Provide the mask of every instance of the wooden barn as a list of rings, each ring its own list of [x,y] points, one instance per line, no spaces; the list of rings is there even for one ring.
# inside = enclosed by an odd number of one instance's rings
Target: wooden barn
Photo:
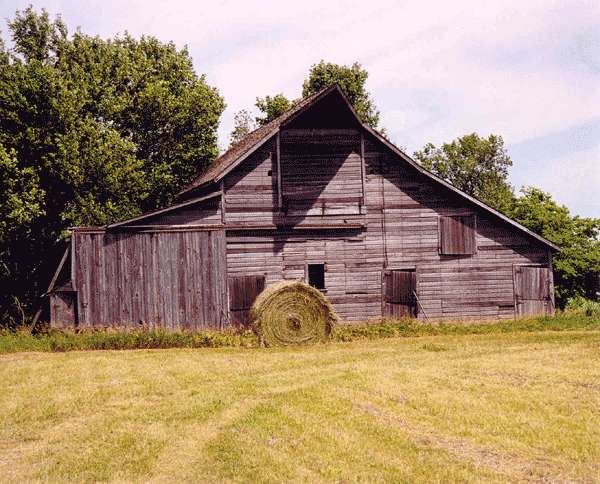
[[[253,299],[267,285],[283,280],[303,279],[321,290],[344,322],[363,321],[390,315],[405,315],[432,320],[462,318],[510,318],[531,313],[554,312],[552,255],[559,247],[428,172],[362,121],[336,83],[296,105],[277,119],[255,131],[226,152],[181,193],[178,205],[103,227],[72,228],[69,282],[51,293],[51,320],[55,327],[114,325],[156,327],[174,331],[189,329],[218,329],[246,324]]]

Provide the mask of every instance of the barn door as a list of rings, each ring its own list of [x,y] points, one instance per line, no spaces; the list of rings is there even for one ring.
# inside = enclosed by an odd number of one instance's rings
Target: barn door
[[[383,295],[383,317],[417,317],[417,303],[415,294],[417,289],[417,273],[413,270],[394,270],[384,272],[382,293]]]
[[[235,276],[229,278],[230,315],[231,319],[231,325],[237,327],[244,326],[248,326],[250,319],[250,310],[256,298],[265,288],[265,275],[257,276]]]
[[[547,267],[516,266],[514,272],[515,294],[516,316],[547,314],[552,312],[550,275],[550,271]]]

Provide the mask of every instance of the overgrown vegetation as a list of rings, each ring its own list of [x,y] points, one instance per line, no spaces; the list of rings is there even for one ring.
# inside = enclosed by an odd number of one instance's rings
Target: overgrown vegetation
[[[74,331],[52,330],[46,327],[33,335],[25,329],[0,331],[0,354],[31,351],[44,352],[52,352],[105,350],[242,347],[259,347],[259,339],[251,331],[239,330],[232,330],[220,332],[205,332],[171,333],[164,331],[126,331],[114,328]],[[516,332],[563,331],[574,331],[600,329],[600,311],[588,302],[561,313],[557,316],[549,316],[492,322],[457,321],[434,323],[427,323],[412,319],[390,319],[361,324],[342,325],[335,328],[331,336],[331,340],[345,342],[367,339],[406,337],[418,337],[444,335],[495,334]]]
[[[600,304],[596,301],[589,300],[579,296],[567,299],[566,309],[570,311],[581,312],[587,316],[595,318],[600,318]]]

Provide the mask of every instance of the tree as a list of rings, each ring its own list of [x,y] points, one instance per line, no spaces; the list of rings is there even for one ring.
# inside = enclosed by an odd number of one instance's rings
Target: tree
[[[423,151],[414,152],[414,158],[425,168],[441,178],[449,182],[466,193],[479,199],[493,208],[500,209],[514,196],[512,186],[507,182],[508,174],[508,168],[512,163],[505,150],[503,140],[501,136],[490,135],[487,139],[481,138],[474,133],[463,137],[450,143],[444,143],[441,149],[436,148],[432,143],[427,144]]]
[[[29,241],[34,221],[45,213],[40,209],[43,202],[44,193],[39,187],[40,181],[33,168],[19,168],[17,159],[14,150],[9,153],[0,144],[0,284],[3,289],[4,296],[0,310],[0,321],[10,316],[23,318],[21,303],[15,295],[15,282],[19,281],[17,272],[19,268],[14,263],[14,251],[21,251],[26,247],[30,246]],[[11,285],[5,284],[11,281]]]
[[[241,110],[235,115],[234,120],[234,124],[235,128],[230,135],[230,142],[229,149],[251,132],[255,130],[255,123],[250,114],[247,110]]]
[[[8,22],[14,45],[13,50],[6,50],[0,42],[0,143],[11,162],[2,162],[13,178],[29,180],[21,189],[15,189],[25,203],[35,180],[38,210],[30,210],[29,231],[7,232],[1,286],[15,289],[8,294],[0,295],[0,315],[18,298],[22,307],[30,307],[34,296],[48,282],[56,261],[55,252],[58,241],[66,235],[65,228],[76,225],[103,225],[166,206],[174,201],[179,191],[193,180],[218,154],[216,129],[225,105],[217,90],[207,85],[203,76],[197,76],[186,49],[178,51],[172,43],[164,44],[149,36],[137,40],[128,35],[107,40],[87,36],[78,31],[69,39],[66,26],[58,15],[53,23],[44,9],[39,15],[31,7]],[[17,219],[1,210],[2,224],[18,227]]]
[[[272,97],[267,95],[263,100],[257,96],[255,106],[265,115],[262,117],[256,117],[256,121],[260,126],[264,126],[284,113],[300,101],[301,100],[290,101],[281,93]]]
[[[549,194],[532,187],[521,189],[522,196],[513,198],[504,208],[504,213],[536,233],[546,238],[561,247],[563,251],[553,257],[556,302],[558,307],[564,307],[568,298],[579,296],[593,300],[597,299],[598,281],[600,274],[600,220],[571,216],[568,209],[555,203]]]
[[[338,82],[351,104],[365,123],[385,134],[385,130],[378,127],[380,114],[369,94],[365,89],[365,84],[368,77],[368,72],[362,69],[361,64],[355,63],[349,67],[330,63],[326,63],[322,60],[319,64],[315,64],[311,67],[309,76],[302,85],[302,98],[290,101],[282,93],[278,94],[273,97],[269,96],[263,98],[257,97],[255,105],[263,115],[255,118],[258,126],[263,126],[278,117],[296,104],[333,83]]]
[[[376,108],[370,94],[365,89],[365,84],[368,77],[368,72],[362,68],[361,63],[354,63],[351,67],[328,63],[321,60],[320,64],[313,65],[308,79],[304,81],[302,88],[302,96],[304,99],[326,87],[334,82],[338,82],[340,86],[348,98],[351,104],[364,122],[373,128],[378,129],[380,113]]]

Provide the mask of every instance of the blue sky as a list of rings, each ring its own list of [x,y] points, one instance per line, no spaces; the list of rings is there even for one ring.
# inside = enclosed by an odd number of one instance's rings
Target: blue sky
[[[501,135],[513,163],[508,176],[515,189],[531,185],[549,192],[555,201],[568,207],[572,214],[600,219],[600,2],[596,0],[503,0],[443,2],[428,0],[354,2],[350,1],[265,1],[215,0],[209,3],[201,1],[122,0],[118,2],[67,0],[28,1],[0,0],[0,27],[6,40],[8,34],[4,19],[32,4],[39,12],[43,6],[53,17],[59,13],[72,34],[78,26],[84,34],[109,38],[128,31],[132,36],[154,36],[164,43],[172,41],[180,48],[187,46],[198,74],[205,74],[208,84],[218,88],[228,106],[219,128],[220,146],[227,147],[235,113],[241,109],[254,110],[255,97],[282,93],[290,98],[297,98],[311,66],[322,60],[349,65],[357,61],[370,73],[366,86],[381,113],[381,125],[386,128],[390,139],[411,154],[429,142],[437,146],[476,131],[480,136]]]

